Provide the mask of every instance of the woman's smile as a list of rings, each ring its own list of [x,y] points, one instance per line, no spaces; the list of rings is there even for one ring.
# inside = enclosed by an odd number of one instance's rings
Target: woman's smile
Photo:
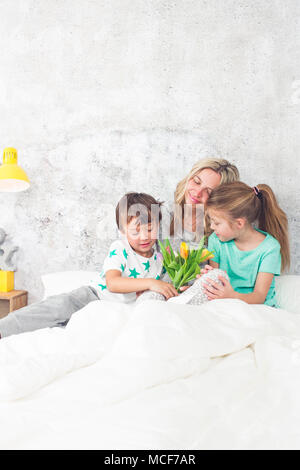
[[[201,202],[190,194],[192,193],[189,193],[189,197],[190,199],[193,203],[198,204]]]

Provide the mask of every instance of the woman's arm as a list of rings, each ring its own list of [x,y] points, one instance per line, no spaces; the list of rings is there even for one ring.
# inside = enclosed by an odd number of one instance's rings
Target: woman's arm
[[[218,278],[222,281],[222,285],[220,285],[211,280],[208,281],[210,285],[204,284],[208,298],[211,300],[216,299],[229,298],[233,298],[242,300],[250,304],[263,304],[266,298],[274,276],[272,273],[264,273],[260,272],[257,277],[254,289],[252,293],[245,294],[236,292],[232,287],[229,281],[221,276]]]
[[[178,293],[173,285],[169,284],[169,283],[151,278],[143,278],[139,279],[124,277],[121,276],[121,272],[118,270],[108,270],[106,273],[106,282],[107,288],[110,292],[117,293],[125,293],[138,292],[147,290],[151,290],[163,294],[167,299],[174,296],[178,295]]]

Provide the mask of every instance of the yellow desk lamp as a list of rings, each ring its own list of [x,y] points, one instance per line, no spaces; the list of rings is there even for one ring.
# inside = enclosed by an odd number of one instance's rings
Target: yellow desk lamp
[[[4,148],[3,159],[3,163],[0,167],[0,192],[17,192],[25,190],[29,188],[30,184],[29,180],[25,172],[17,163],[17,149],[10,147]]]
[[[25,172],[17,163],[17,149],[10,147],[4,148],[3,159],[3,163],[0,167],[0,192],[17,192],[22,191],[28,189],[30,185],[29,180]],[[0,292],[11,292],[14,288],[14,271],[8,271],[0,269]]]

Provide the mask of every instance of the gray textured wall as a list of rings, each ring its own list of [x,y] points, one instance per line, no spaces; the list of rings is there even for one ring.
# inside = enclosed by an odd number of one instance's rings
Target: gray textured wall
[[[42,273],[73,269],[95,270],[101,266],[109,241],[99,239],[99,225],[103,217],[103,204],[114,204],[126,190],[146,191],[162,199],[172,199],[176,183],[199,158],[210,155],[228,158],[238,165],[243,180],[251,184],[266,182],[273,187],[283,208],[289,215],[293,261],[292,272],[300,274],[300,203],[299,124],[300,98],[300,2],[295,0],[46,0],[0,0],[0,93],[1,115],[0,138],[1,146],[15,146],[19,152],[19,162],[28,172],[32,185],[27,192],[0,196],[1,224],[21,247],[15,287],[30,290],[29,302],[41,299],[43,292],[40,277]]]

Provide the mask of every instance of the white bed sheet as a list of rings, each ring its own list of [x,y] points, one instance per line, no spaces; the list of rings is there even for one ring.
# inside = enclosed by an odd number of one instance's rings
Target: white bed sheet
[[[134,307],[110,302],[96,301],[74,314],[65,329],[51,328],[9,337],[0,341],[0,449],[227,449],[300,448],[300,316],[282,310],[260,305],[252,306],[238,300],[217,300],[198,306],[184,306],[151,300]]]

